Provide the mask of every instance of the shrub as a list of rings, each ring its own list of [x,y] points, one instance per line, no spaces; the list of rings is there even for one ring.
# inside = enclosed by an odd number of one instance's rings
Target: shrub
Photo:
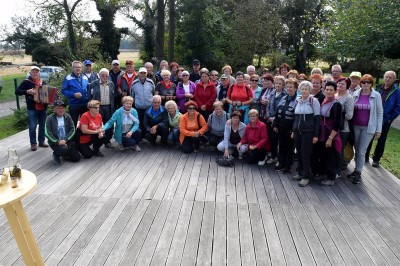
[[[28,128],[28,114],[27,107],[23,107],[19,109],[12,108],[12,109],[14,112],[14,119],[15,117],[14,126],[17,128],[21,130],[24,130]]]

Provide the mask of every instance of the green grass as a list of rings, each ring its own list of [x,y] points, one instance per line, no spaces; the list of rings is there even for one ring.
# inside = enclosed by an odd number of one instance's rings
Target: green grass
[[[15,90],[14,79],[17,79],[17,87],[26,77],[26,73],[22,73],[20,74],[16,74],[4,76],[2,76],[3,84],[3,88],[0,94],[0,102],[15,100]]]
[[[8,137],[13,135],[21,131],[22,130],[15,127],[15,123],[16,119],[15,119],[14,115],[9,115],[11,116],[8,116],[0,118],[0,124],[2,128],[2,130],[0,130],[0,140],[1,140]]]
[[[400,130],[391,127],[386,141],[384,154],[380,161],[380,164],[398,178],[400,178],[400,158],[399,154],[400,148],[400,141],[399,143],[400,135]],[[374,140],[374,144],[371,153],[374,151],[376,143]]]

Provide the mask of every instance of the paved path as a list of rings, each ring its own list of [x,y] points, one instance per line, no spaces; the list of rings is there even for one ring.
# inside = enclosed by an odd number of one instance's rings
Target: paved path
[[[17,107],[16,101],[14,100],[12,101],[11,101],[0,103],[0,118],[6,116],[13,114],[13,110],[10,108],[12,108],[16,109]],[[26,105],[25,99],[22,97],[20,97],[20,107],[22,107]]]

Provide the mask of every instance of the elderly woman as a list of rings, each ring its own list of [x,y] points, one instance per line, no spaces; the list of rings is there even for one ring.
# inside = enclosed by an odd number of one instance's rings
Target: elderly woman
[[[144,117],[144,126],[146,131],[144,136],[152,145],[156,145],[156,141],[158,134],[161,138],[161,144],[167,144],[167,139],[169,131],[168,128],[168,118],[167,113],[165,109],[161,104],[161,95],[154,95],[152,100],[152,104],[146,111]]]
[[[279,67],[279,75],[284,76],[286,79],[290,70],[290,66],[286,63],[284,63],[280,66]]]
[[[297,78],[299,82],[301,82],[307,80],[308,80],[307,74],[306,76],[304,73],[300,73]]]
[[[216,70],[212,70],[210,73],[210,81],[214,83],[217,88],[220,84],[218,72]]]
[[[275,168],[276,171],[282,171],[286,174],[290,173],[291,166],[293,161],[293,156],[294,142],[291,136],[292,130],[293,130],[294,114],[296,103],[298,83],[296,79],[289,79],[286,83],[286,87],[287,95],[283,96],[277,105],[272,125],[275,134],[277,134],[279,147],[278,160],[279,164]]]
[[[246,126],[242,121],[241,123],[240,119],[241,113],[237,111],[233,111],[230,117],[231,123],[226,123],[224,130],[224,139],[218,144],[217,149],[222,152],[224,152],[224,157],[227,158],[230,154],[235,153],[235,151],[239,153],[238,159],[243,159],[243,152],[237,150],[237,146],[241,140],[244,135]]]
[[[234,77],[232,77],[232,70],[231,66],[227,65],[225,65],[222,69],[222,74],[224,74],[228,77],[229,81],[229,82],[231,85],[235,83],[235,81],[236,81]]]
[[[91,158],[92,156],[101,157],[105,156],[100,152],[100,148],[104,143],[102,127],[102,118],[99,112],[100,106],[100,102],[96,100],[92,100],[88,102],[87,106],[89,110],[82,115],[79,122],[79,128],[81,132],[79,136],[79,142],[78,149],[84,158]],[[93,149],[90,147],[93,146]]]
[[[200,142],[208,142],[204,136],[208,128],[205,120],[203,116],[198,112],[196,110],[198,107],[196,102],[192,101],[188,101],[185,106],[188,112],[181,116],[179,129],[180,131],[180,138],[181,148],[184,153],[198,152],[200,146]]]
[[[179,78],[178,74],[179,64],[175,62],[171,62],[169,68],[171,72],[170,78],[171,82],[173,82],[175,84],[178,82]]]
[[[250,79],[250,75],[245,73],[244,73],[244,82],[246,86],[250,87],[251,84]]]
[[[178,109],[178,107],[175,101],[171,100],[169,100],[165,105],[166,110],[167,110],[169,126],[169,132],[167,140],[168,144],[172,146],[178,143],[179,143],[179,136],[180,134],[179,129],[181,114]]]
[[[168,70],[162,70],[161,73],[162,81],[157,84],[155,88],[155,95],[160,95],[162,102],[163,107],[167,101],[170,100],[175,100],[176,98],[176,85],[170,80],[171,72]]]
[[[318,101],[321,105],[322,103],[325,98],[325,96],[322,91],[323,86],[323,76],[322,76],[318,74],[313,74],[315,75],[310,76],[310,80],[313,86],[311,91],[311,95],[318,100]]]
[[[322,76],[323,74],[323,72],[321,68],[313,68],[310,74],[311,75],[318,74]]]
[[[266,153],[270,147],[268,135],[266,127],[264,123],[259,120],[259,114],[257,110],[251,109],[248,114],[249,118],[249,122],[246,127],[245,132],[237,147],[238,152],[246,153],[246,160],[248,164],[254,164],[264,160]]]
[[[229,114],[236,110],[244,114],[244,123],[246,124],[248,121],[248,113],[250,109],[250,106],[253,102],[253,94],[250,88],[244,84],[244,73],[240,71],[235,74],[236,81],[234,85],[229,88],[227,95],[226,101],[230,104]]]
[[[196,86],[197,85],[193,82],[189,80],[189,72],[185,70],[186,71],[183,71],[181,75],[182,81],[178,83],[176,91],[176,97],[179,110],[182,114],[186,112],[185,107],[185,103],[190,100],[194,100],[194,94]]]
[[[321,169],[321,174],[326,175],[326,179],[322,180],[320,184],[329,186],[334,185],[334,181],[336,177],[336,168],[337,164],[336,160],[338,159],[337,153],[340,153],[342,149],[341,145],[340,132],[339,133],[342,114],[342,106],[339,102],[335,100],[335,96],[337,89],[337,84],[333,81],[328,81],[325,86],[324,90],[326,97],[320,107],[320,132],[319,139],[315,146],[316,156],[317,161]]]
[[[274,89],[274,78],[271,74],[267,74],[263,76],[262,80],[262,84],[263,88],[260,95],[259,99],[260,111],[260,120],[265,123],[267,122],[267,113],[268,103],[270,95]]]
[[[204,118],[207,121],[210,114],[212,113],[213,109],[213,104],[215,100],[216,96],[216,88],[214,83],[210,81],[210,74],[208,70],[204,68],[200,71],[201,80],[196,84],[196,86],[194,94],[194,99],[197,104],[200,113]]]
[[[177,70],[177,75],[176,73],[177,78],[174,82],[177,86],[178,84],[178,83],[183,81],[182,77],[182,73],[186,70],[182,67],[179,67]]]
[[[356,166],[354,171],[347,177],[352,178],[352,182],[357,185],[361,180],[361,174],[365,161],[365,153],[370,142],[374,137],[378,140],[381,134],[383,118],[383,109],[381,95],[372,88],[374,84],[374,80],[372,76],[368,74],[364,74],[361,78],[360,82],[361,86],[361,90],[356,91],[353,96],[354,102],[355,103],[354,110],[353,119],[352,119],[354,130],[355,161]]]
[[[289,71],[287,76],[288,80],[290,78],[298,79],[298,75],[299,75],[297,70],[292,69],[292,70]]]
[[[89,100],[96,100],[100,102],[100,113],[102,117],[103,124],[105,124],[111,117],[114,111],[114,83],[109,80],[109,72],[106,68],[102,68],[99,72],[100,79],[98,79],[89,84],[88,91],[89,96]],[[110,141],[113,135],[113,127],[110,127],[105,133],[104,139],[106,148],[107,147],[111,149],[112,145]]]
[[[352,96],[348,92],[351,83],[351,79],[343,77],[338,80],[337,87],[337,92],[336,99],[342,106],[343,115],[344,115],[343,127],[340,131],[340,136],[342,144],[342,149],[338,156],[336,170],[336,177],[339,177],[341,174],[341,170],[343,165],[347,165],[344,161],[344,148],[348,140],[350,133],[350,126],[349,121],[353,119],[354,105],[354,101]]]
[[[38,90],[41,86],[45,84],[40,78],[40,69],[36,66],[32,66],[30,69],[30,76],[21,83],[18,87],[15,92],[16,95],[25,95],[26,102],[28,111],[28,117],[29,135],[31,147],[31,151],[36,151],[39,142],[39,147],[49,147],[45,142],[45,128],[47,104],[45,104],[35,101],[35,95],[37,95]],[[36,135],[37,124],[39,124],[38,140],[37,142]]]
[[[111,128],[115,125],[115,131],[114,138],[119,145],[119,149],[123,150],[128,147],[130,147],[137,152],[141,150],[138,145],[141,140],[142,133],[139,127],[139,123],[138,114],[136,110],[132,107],[133,103],[133,98],[130,96],[124,96],[122,99],[123,106],[116,110],[108,122],[103,126],[102,130],[107,130]]]
[[[262,88],[258,85],[259,77],[257,74],[253,74],[250,79],[251,84],[250,85],[251,90],[253,94],[253,102],[251,105],[251,109],[255,109],[260,112],[260,110],[259,99],[261,94]]]
[[[223,110],[223,103],[219,101],[213,103],[214,112],[208,117],[207,124],[209,130],[208,132],[209,142],[210,146],[217,146],[218,143],[221,142],[224,136],[225,125],[227,121],[229,118],[228,114]]]
[[[271,151],[268,155],[266,159],[259,164],[263,165],[266,163],[270,164],[271,163],[276,163],[278,158],[277,159],[278,151],[278,136],[273,129],[272,125],[278,105],[282,97],[286,95],[286,93],[284,89],[285,85],[285,78],[282,76],[275,76],[274,81],[275,89],[271,92],[269,96],[267,109],[267,113],[266,118],[267,116],[266,124],[270,140],[271,147]]]
[[[298,153],[298,174],[293,177],[293,180],[300,181],[298,185],[303,187],[308,185],[311,176],[310,169],[310,160],[313,146],[318,140],[320,128],[320,104],[310,93],[313,86],[311,82],[307,81],[300,82],[299,88],[301,92],[301,97],[297,100],[295,110],[295,119],[293,125],[293,131],[292,136],[294,139],[296,149]]]

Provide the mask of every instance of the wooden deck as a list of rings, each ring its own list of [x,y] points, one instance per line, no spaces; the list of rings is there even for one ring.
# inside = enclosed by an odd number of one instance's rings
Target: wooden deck
[[[50,149],[39,148],[36,152],[29,151],[28,133],[25,131],[0,142],[1,157],[0,164],[6,165],[6,148],[12,146],[17,147],[24,168],[36,174],[38,178],[38,188],[23,203],[46,265],[246,265],[400,265],[400,182],[382,168],[377,169],[367,166],[361,184],[355,186],[344,176],[332,187],[320,187],[317,183],[301,189],[288,175],[274,172],[272,168],[252,166],[237,162],[234,168],[223,168],[216,165],[215,160],[217,153],[208,152],[186,155],[177,150],[169,150],[142,144],[142,152],[104,149],[105,158],[94,158],[74,164],[67,162],[58,166],[52,162]],[[4,215],[0,213],[0,265],[23,265],[22,259]]]

